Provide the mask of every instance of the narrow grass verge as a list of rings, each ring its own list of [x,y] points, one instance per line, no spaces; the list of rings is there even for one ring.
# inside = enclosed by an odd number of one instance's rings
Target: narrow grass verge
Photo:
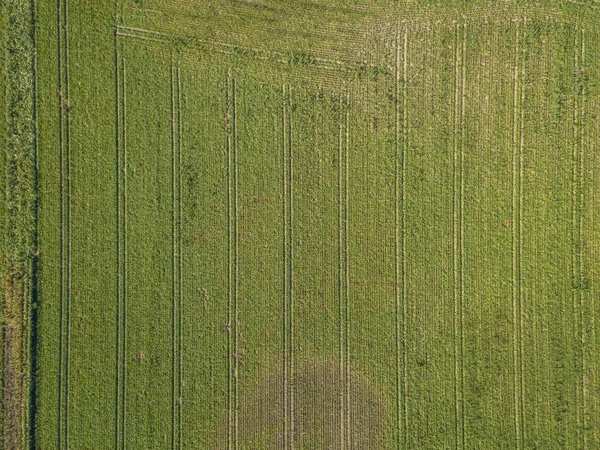
[[[32,347],[35,343],[35,322],[32,318],[35,306],[34,297],[37,290],[32,282],[36,279],[34,262],[37,258],[36,245],[36,217],[37,207],[36,170],[35,69],[34,0],[5,0],[2,5],[2,14],[3,86],[4,111],[2,127],[3,139],[2,165],[4,177],[4,188],[1,247],[3,280],[2,411],[2,436],[3,448],[10,449],[34,447],[32,427],[35,415],[33,385],[33,354]]]

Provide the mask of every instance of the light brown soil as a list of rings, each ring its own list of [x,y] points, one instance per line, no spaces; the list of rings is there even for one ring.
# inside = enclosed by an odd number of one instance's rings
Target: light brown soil
[[[298,364],[289,380],[294,385],[293,418],[293,445],[295,450],[341,448],[341,432],[340,396],[345,392],[345,384],[337,362],[310,360]],[[284,449],[284,385],[281,365],[277,365],[270,373],[266,373],[259,385],[246,397],[240,397],[238,415],[238,448]],[[352,449],[377,449],[386,414],[384,405],[378,392],[360,374],[350,371],[350,433]],[[227,425],[219,427],[215,448],[226,448],[227,438],[226,433]]]

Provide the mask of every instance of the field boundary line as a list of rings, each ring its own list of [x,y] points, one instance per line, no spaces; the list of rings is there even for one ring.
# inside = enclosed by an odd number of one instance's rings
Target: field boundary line
[[[1,39],[2,119],[1,129],[3,144],[0,157],[0,170],[3,176],[3,188],[0,209],[2,237],[0,247],[3,285],[0,289],[0,324],[3,334],[0,376],[1,391],[0,422],[1,428],[0,445],[4,448],[32,448],[36,447],[37,400],[39,313],[35,306],[38,301],[39,273],[38,241],[39,219],[38,113],[37,28],[35,20],[37,13],[35,0],[3,2],[0,6],[0,21],[3,26]],[[56,86],[60,85],[61,67],[60,63],[55,67],[59,73]]]

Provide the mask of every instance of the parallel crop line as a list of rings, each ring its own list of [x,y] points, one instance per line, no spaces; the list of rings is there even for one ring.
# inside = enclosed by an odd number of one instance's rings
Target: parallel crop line
[[[284,240],[283,244],[284,258],[283,276],[284,284],[283,309],[283,355],[284,365],[283,370],[284,392],[284,448],[294,448],[293,383],[291,379],[293,375],[293,352],[292,277],[292,170],[291,136],[292,128],[290,117],[291,107],[291,88],[284,84],[282,88],[282,161],[283,193],[283,234]]]
[[[577,251],[576,253],[577,239],[577,230],[576,226],[577,218],[577,163],[578,157],[577,152],[578,148],[578,133],[577,129],[578,121],[578,92],[575,91],[573,101],[573,124],[572,128],[573,138],[571,160],[571,221],[571,281],[570,285],[571,293],[571,308],[575,319],[576,302],[578,295],[576,291],[578,288]],[[577,34],[575,34],[574,41],[574,64],[575,90],[579,89],[577,80],[578,74],[578,60],[577,47],[578,43]],[[576,431],[579,436],[579,431],[578,427],[581,422],[579,405],[578,404],[575,412],[576,420]],[[575,386],[575,394],[578,403],[580,399],[579,386]]]
[[[518,192],[519,196],[518,245],[518,262],[517,266],[518,274],[517,278],[518,286],[519,341],[520,394],[521,430],[521,440],[523,447],[526,441],[525,414],[525,391],[524,360],[523,356],[524,352],[524,344],[523,333],[524,329],[523,312],[522,277],[521,273],[522,269],[523,239],[523,214],[524,194],[523,190],[524,170],[524,151],[525,97],[525,46],[522,51],[523,62],[521,66],[520,101],[520,134],[519,155]],[[527,19],[525,18],[523,22],[525,27]],[[524,27],[523,36],[525,36],[526,31]]]
[[[181,80],[180,69],[178,65],[176,73],[177,77],[177,122],[178,126],[177,131],[178,163],[178,194],[179,198],[178,203],[178,243],[179,247],[178,262],[179,288],[178,310],[178,369],[178,449],[182,448],[181,442],[182,438],[182,401],[183,379],[182,368],[183,364],[182,357],[183,338],[182,323],[183,285],[183,277],[182,273],[183,261],[183,246],[181,245],[182,209],[182,184],[181,180],[182,148],[182,123],[181,116],[182,112],[181,101]]]
[[[515,435],[517,449],[522,448],[522,427],[523,421],[522,400],[522,394],[519,374],[521,365],[520,349],[521,345],[520,333],[517,324],[521,320],[520,303],[520,262],[519,258],[520,252],[520,174],[520,164],[521,156],[516,153],[523,153],[518,149],[519,137],[519,128],[522,124],[517,124],[519,108],[523,108],[518,102],[522,88],[519,81],[520,28],[517,22],[516,37],[514,75],[512,157],[512,298],[513,320],[513,381],[515,413],[514,417]]]
[[[577,424],[580,428],[581,448],[586,448],[585,423],[585,383],[584,379],[585,373],[585,345],[583,321],[583,299],[582,282],[583,278],[582,261],[582,240],[583,168],[584,151],[583,146],[583,131],[585,99],[585,87],[579,85],[580,76],[584,69],[584,56],[585,46],[583,29],[581,33],[580,49],[575,48],[575,64],[576,88],[573,131],[575,141],[573,146],[572,161],[572,266],[572,301],[574,314],[578,308],[577,317],[579,338],[581,347],[580,352],[581,379],[578,388],[578,393]],[[576,34],[575,41],[575,47],[578,43]]]
[[[68,0],[59,0],[57,6],[58,39],[59,127],[60,163],[60,257],[61,264],[60,279],[60,331],[58,409],[58,448],[68,448],[69,392],[69,370],[71,294],[71,220],[70,213],[71,203],[70,148],[69,91],[68,23]]]
[[[403,102],[402,137],[402,161],[401,194],[402,210],[401,223],[402,235],[401,260],[402,274],[401,272],[402,284],[401,296],[402,306],[402,342],[403,364],[403,383],[402,390],[404,426],[404,443],[406,448],[408,445],[408,410],[407,401],[408,379],[408,362],[407,345],[408,339],[407,335],[408,329],[408,307],[406,297],[406,182],[407,160],[408,137],[407,96],[407,68],[408,34],[406,30],[404,36],[403,59],[403,92],[402,96]]]
[[[465,82],[466,75],[464,59],[466,51],[466,23],[463,27],[463,41],[461,46],[459,42],[460,26],[456,24],[455,51],[454,109],[453,201],[453,261],[454,283],[454,370],[455,380],[454,384],[455,404],[455,448],[464,448],[464,414],[463,381],[463,313],[462,298],[464,293],[462,284],[463,274],[463,221],[462,217],[464,188],[462,172],[463,168],[464,138],[462,128],[464,120]],[[461,96],[459,100],[459,89]]]
[[[582,256],[582,243],[583,235],[582,230],[584,198],[584,173],[585,152],[584,141],[586,110],[586,92],[584,84],[581,91],[581,120],[579,166],[579,221],[578,225],[579,243],[579,281],[580,285],[579,294],[580,321],[581,359],[581,379],[582,401],[583,443],[583,448],[587,449],[587,438],[586,431],[587,427],[586,418],[586,400],[585,377],[585,343],[584,312],[584,292],[582,284],[584,277],[584,259]],[[585,71],[585,30],[581,29],[581,72]]]
[[[237,340],[237,291],[238,269],[238,248],[237,244],[238,236],[237,219],[238,215],[237,198],[237,128],[236,105],[236,90],[235,79],[231,75],[231,69],[227,74],[227,107],[230,124],[227,137],[228,169],[228,260],[229,269],[228,273],[228,365],[229,369],[228,374],[229,379],[228,388],[228,449],[236,449],[238,444],[237,379],[238,375]]]
[[[171,129],[172,173],[172,278],[172,448],[180,448],[181,434],[181,308],[182,296],[181,287],[182,283],[181,274],[181,258],[182,252],[181,243],[181,149],[180,136],[181,132],[180,111],[180,89],[179,68],[172,60],[171,65]]]
[[[233,191],[234,213],[234,227],[233,231],[234,245],[233,276],[234,276],[233,291],[234,331],[234,347],[237,353],[238,343],[238,333],[237,329],[238,321],[238,308],[237,304],[238,290],[238,196],[237,192],[238,182],[238,168],[237,149],[238,145],[237,136],[237,111],[236,88],[236,79],[232,77],[233,137]],[[234,425],[235,447],[237,450],[238,444],[238,388],[237,384],[238,368],[238,357],[234,358]]]
[[[127,250],[127,148],[126,125],[126,60],[122,59],[122,78],[123,82],[122,97],[122,108],[123,114],[122,119],[123,135],[123,163],[122,167],[123,205],[123,259],[122,290],[123,294],[122,301],[122,342],[121,346],[122,370],[122,379],[121,432],[122,448],[125,449],[126,413],[126,392],[127,370],[126,360],[127,340],[127,258],[128,255]]]
[[[295,420],[294,411],[294,379],[293,330],[294,332],[293,313],[293,177],[292,134],[292,121],[290,115],[288,122],[287,138],[288,140],[288,168],[289,172],[288,181],[288,225],[289,229],[288,234],[288,274],[289,328],[289,358],[290,392],[289,396],[290,418],[290,431],[291,435],[290,444],[292,450],[294,449]],[[290,86],[288,86],[288,115],[291,114],[292,91]]]
[[[399,236],[399,155],[400,115],[399,110],[400,89],[399,87],[400,69],[400,61],[399,31],[397,28],[395,44],[396,49],[395,70],[395,95],[396,99],[395,118],[395,160],[394,213],[395,231],[394,235],[395,277],[395,300],[396,316],[395,321],[396,328],[395,332],[396,344],[396,429],[397,437],[396,444],[397,448],[401,448],[401,438],[406,435],[401,430],[401,426],[402,416],[401,412],[404,396],[401,401],[400,372],[400,321],[400,289]]]
[[[348,209],[349,197],[348,192],[349,170],[349,151],[348,147],[349,139],[349,106],[350,102],[349,91],[346,91],[345,137],[345,158],[344,169],[345,173],[344,188],[344,243],[345,301],[345,347],[346,355],[345,359],[346,403],[346,419],[347,449],[352,448],[351,437],[351,398],[350,375],[350,310],[349,287],[349,273],[348,250]]]
[[[117,264],[116,309],[116,339],[115,414],[115,448],[125,448],[125,400],[126,328],[126,277],[127,273],[126,240],[126,131],[125,113],[126,109],[126,97],[125,58],[118,56],[118,44],[115,39],[116,79],[116,111],[117,115],[116,128],[116,200],[117,214],[116,233],[117,237],[116,260]]]
[[[462,68],[462,86],[460,116],[460,136],[461,140],[460,159],[460,202],[459,206],[460,212],[460,269],[459,273],[460,277],[460,324],[460,370],[461,376],[460,380],[461,386],[461,443],[463,450],[465,447],[465,422],[464,387],[464,334],[463,330],[464,314],[464,284],[463,280],[464,274],[464,199],[464,157],[465,137],[464,135],[465,123],[466,77],[466,65],[467,41],[466,22],[463,25],[463,36],[461,60]]]
[[[287,262],[288,232],[288,211],[287,187],[288,183],[286,162],[287,158],[287,120],[286,116],[287,112],[286,103],[286,89],[285,84],[282,87],[282,168],[283,190],[283,202],[282,206],[283,222],[283,253],[284,257],[283,276],[283,302],[282,306],[283,312],[283,331],[282,335],[283,345],[283,420],[284,431],[283,436],[285,450],[289,448],[289,440],[290,436],[289,429],[288,396],[288,324],[288,279]]]
[[[228,364],[228,408],[227,415],[228,425],[227,438],[228,444],[227,448],[230,450],[234,449],[233,424],[233,360],[232,362],[233,348],[232,332],[233,324],[233,294],[232,288],[234,280],[233,273],[233,239],[232,234],[233,230],[232,209],[233,211],[232,188],[232,146],[230,118],[231,106],[231,73],[229,69],[226,79],[226,104],[228,125],[226,147],[227,145],[227,181],[228,203],[228,304],[228,318],[227,322],[228,342],[227,358]]]
[[[407,322],[406,287],[406,263],[405,252],[406,244],[405,221],[406,217],[405,208],[405,183],[406,161],[407,129],[407,48],[408,39],[407,30],[404,31],[403,44],[402,95],[400,91],[400,55],[399,30],[397,30],[396,39],[396,73],[395,88],[396,92],[395,147],[395,267],[396,328],[396,371],[397,447],[407,446],[407,434],[408,426],[406,392],[407,388],[407,361],[406,344]],[[400,120],[400,97],[402,97],[402,120]],[[399,143],[402,139],[401,149]],[[402,364],[400,358],[402,353]],[[402,209],[400,213],[400,203]]]
[[[175,181],[176,177],[175,132],[175,104],[174,81],[174,74],[173,61],[171,61],[170,74],[171,128],[171,184],[171,247],[172,254],[171,269],[171,299],[172,303],[171,308],[171,318],[172,334],[171,338],[172,376],[172,387],[171,397],[172,402],[171,415],[171,431],[172,447],[174,450],[176,435],[175,431],[176,413],[176,372],[175,368],[176,362],[176,346],[175,342],[177,309],[175,305],[176,291],[176,260],[175,256],[176,248],[176,231],[175,208],[176,198],[175,194],[176,188]]]
[[[458,338],[457,340],[458,330],[457,322],[458,314],[458,309],[457,305],[458,301],[457,288],[458,283],[457,264],[457,255],[458,251],[457,246],[457,227],[456,223],[457,209],[456,205],[457,201],[456,189],[457,181],[457,141],[458,103],[458,72],[459,68],[458,43],[458,24],[455,27],[455,51],[454,98],[454,115],[453,158],[453,278],[454,284],[453,288],[454,310],[454,389],[455,403],[454,407],[455,423],[455,446],[458,450],[459,446],[458,436],[459,434],[459,403],[458,380],[459,376],[458,369]]]
[[[120,251],[121,247],[120,242],[121,238],[120,227],[120,163],[121,159],[120,155],[121,143],[121,116],[120,107],[121,85],[120,87],[121,78],[119,74],[120,66],[120,60],[118,48],[118,41],[115,33],[114,45],[115,53],[115,113],[116,117],[115,142],[115,157],[116,163],[115,170],[116,178],[115,191],[116,213],[116,227],[115,231],[116,237],[116,310],[115,321],[116,325],[115,334],[116,339],[115,358],[115,366],[116,366],[115,379],[115,449],[120,449],[119,442],[120,433],[119,429],[120,405],[120,372],[121,368],[120,359],[120,316],[121,294],[121,271],[120,267],[121,263]]]
[[[338,134],[338,304],[339,308],[338,312],[339,328],[339,371],[341,384],[344,385],[344,347],[343,330],[344,326],[342,317],[343,303],[343,250],[343,246],[342,225],[343,221],[342,200],[343,194],[342,190],[343,170],[343,140],[342,115],[343,111],[342,102],[342,96],[340,92],[339,101]],[[340,445],[342,450],[345,448],[345,418],[346,410],[344,390],[340,388]]]

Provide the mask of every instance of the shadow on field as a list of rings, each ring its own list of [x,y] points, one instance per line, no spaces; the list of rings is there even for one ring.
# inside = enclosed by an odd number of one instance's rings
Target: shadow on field
[[[341,399],[345,392],[344,374],[340,372],[339,364],[331,361],[305,361],[296,366],[290,379],[294,388],[293,415],[293,437],[295,450],[341,448]],[[284,382],[282,372],[282,365],[277,365],[260,380],[258,386],[243,397],[240,392],[238,415],[238,444],[240,449],[284,449]],[[351,449],[378,449],[385,418],[385,407],[378,392],[360,374],[350,371],[350,427]],[[227,448],[227,421],[223,420],[217,429],[213,448]]]

